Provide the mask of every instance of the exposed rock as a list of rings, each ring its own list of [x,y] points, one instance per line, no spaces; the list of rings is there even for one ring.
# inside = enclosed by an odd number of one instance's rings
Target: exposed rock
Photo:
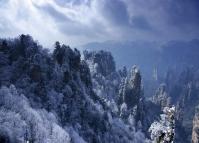
[[[109,102],[115,104],[114,102],[116,102],[113,100],[117,100],[118,97],[117,97],[119,89],[119,85],[120,85],[122,79],[127,73],[124,71],[117,72],[115,69],[115,63],[112,56],[110,52],[102,51],[84,51],[84,59],[88,65],[91,73],[92,78],[92,82],[95,93],[106,102]]]
[[[127,118],[132,115],[134,116],[135,120],[136,123],[140,123],[138,122],[144,123],[144,122],[143,118],[145,113],[144,108],[144,99],[141,87],[141,75],[139,69],[135,66],[131,69],[130,77],[126,77],[123,81],[120,86],[119,95],[118,105],[122,107],[120,108],[121,116],[123,116],[124,119]],[[125,112],[124,109],[123,109],[125,106]]]
[[[133,67],[131,73],[130,77],[128,78],[127,76],[126,78],[122,84],[123,84],[120,89],[120,101],[118,102],[122,103],[126,103],[128,109],[132,109],[136,104],[140,102],[141,96],[141,76],[138,68],[137,67]]]
[[[190,68],[186,68],[183,72],[179,72],[178,70],[172,70],[168,72],[166,78],[167,92],[170,98],[170,103],[176,105],[176,112],[175,117],[176,121],[175,138],[175,142],[185,143],[189,143],[190,142],[192,137],[193,121],[194,116],[195,112],[195,107],[198,105],[199,101],[199,89],[198,85],[199,81],[198,76],[198,70],[197,68],[189,67]]]
[[[170,98],[166,90],[166,85],[165,84],[161,84],[159,88],[157,90],[155,94],[152,98],[152,100],[155,104],[160,106],[162,110],[163,109],[165,108],[163,107],[168,107],[170,104]]]
[[[94,51],[92,52],[84,51],[84,57],[87,62],[88,62],[90,67],[89,67],[91,71],[91,73],[99,73],[104,76],[110,75],[113,72],[115,72],[115,63],[113,58],[110,52],[100,51],[96,51],[98,52]]]
[[[148,102],[144,103],[145,102],[144,100],[142,87],[141,82],[141,75],[139,70],[135,65],[132,69],[130,73],[128,73],[126,67],[124,67],[117,72],[117,71],[113,70],[106,75],[106,76],[101,73],[101,71],[105,71],[105,69],[97,70],[95,68],[96,63],[94,62],[100,62],[98,61],[93,60],[94,56],[91,55],[95,54],[93,55],[97,55],[100,57],[105,57],[110,54],[104,51],[94,52],[90,52],[86,51],[86,57],[84,54],[85,60],[89,66],[91,72],[94,91],[100,98],[104,100],[104,101],[112,111],[114,113],[118,114],[128,123],[136,125],[138,127],[135,129],[141,129],[147,131],[150,125],[159,114],[160,113],[159,108],[157,105]],[[103,58],[99,61],[102,63],[107,63],[108,58]],[[111,64],[115,64],[114,62],[110,63],[109,61],[109,67],[111,67]],[[108,67],[104,66],[100,68],[106,68]],[[145,106],[150,108],[146,109],[145,110]]]
[[[198,143],[199,141],[199,107],[196,107],[195,114],[193,121],[192,137],[192,143]]]

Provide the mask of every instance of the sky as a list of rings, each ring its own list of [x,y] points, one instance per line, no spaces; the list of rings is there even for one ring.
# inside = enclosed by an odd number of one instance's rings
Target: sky
[[[91,42],[100,42],[109,40],[122,41],[128,40],[133,41],[137,40],[152,41],[184,40],[189,40],[199,38],[199,0],[0,0],[0,38],[11,37],[15,37],[21,34],[29,34],[40,43],[46,47],[53,45],[56,40],[68,45],[75,46],[85,44]]]

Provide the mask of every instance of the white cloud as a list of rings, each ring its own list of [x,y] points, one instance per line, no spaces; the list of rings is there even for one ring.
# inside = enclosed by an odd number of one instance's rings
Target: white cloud
[[[147,1],[141,0],[133,0],[135,1],[127,0],[6,0],[0,0],[0,37],[14,37],[22,34],[30,34],[42,44],[45,46],[52,46],[56,40],[58,40],[66,44],[72,45],[72,46],[94,41],[115,40],[167,40],[170,38],[191,38],[196,37],[199,33],[194,28],[189,28],[187,34],[183,34],[183,29],[179,29],[177,26],[168,23],[173,19],[169,16],[173,14],[166,9],[172,10],[176,8],[168,7],[170,1],[166,1],[162,4],[156,0],[151,0]]]

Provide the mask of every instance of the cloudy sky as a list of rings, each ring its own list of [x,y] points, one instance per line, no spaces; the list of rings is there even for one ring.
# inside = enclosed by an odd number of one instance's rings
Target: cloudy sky
[[[54,41],[58,40],[66,44],[74,46],[83,44],[90,42],[112,40],[132,40],[163,41],[181,39],[189,40],[195,38],[199,38],[199,0],[0,0],[0,37],[13,37],[23,33],[32,35],[38,41],[45,46],[53,45]]]

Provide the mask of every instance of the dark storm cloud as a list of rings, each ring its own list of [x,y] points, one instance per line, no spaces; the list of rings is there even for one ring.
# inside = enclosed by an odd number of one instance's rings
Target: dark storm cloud
[[[169,1],[165,7],[165,9],[168,13],[170,22],[173,24],[191,24],[199,24],[199,1],[197,0],[172,0],[174,1]]]
[[[165,40],[188,39],[199,38],[199,0],[39,0],[30,0],[32,1],[24,0],[0,0],[0,18],[1,16],[0,25],[0,36],[15,35],[23,33],[29,33],[36,37],[36,39],[53,43],[49,39],[49,34],[54,36],[51,40],[55,38],[60,39],[63,41],[66,39],[72,43],[77,45],[80,44],[94,41],[117,40]]]
[[[190,38],[199,38],[199,1],[197,0],[172,0],[174,1],[169,1],[168,3],[165,7],[165,11],[167,12],[168,16],[168,25],[174,26],[180,32],[184,32],[185,36],[187,34],[194,35]]]
[[[131,19],[131,25],[134,29],[135,28],[146,30],[152,30],[152,28],[150,24],[147,19],[143,16],[133,16]]]
[[[123,1],[119,0],[104,0],[101,4],[100,6],[100,10],[104,17],[108,18],[106,19],[108,20],[114,24],[119,25],[124,25],[124,26],[129,24],[129,16],[127,10],[126,4]]]
[[[172,28],[174,27],[179,30],[183,30],[185,28],[189,28],[189,27],[193,28],[198,27],[199,21],[199,0],[147,0],[149,1],[143,0],[102,0],[98,2],[97,8],[103,17],[109,22],[115,25],[122,27],[127,27],[132,28],[136,30],[145,30],[158,29],[163,27]],[[75,5],[88,4],[92,1],[80,0],[57,0],[63,5],[67,3],[71,3]],[[156,19],[156,15],[160,19]],[[132,4],[135,7],[131,7]],[[158,23],[164,23],[162,25]]]
[[[129,14],[134,22],[132,23],[134,29],[142,29],[146,30],[153,29],[151,34],[156,34],[157,39],[161,37],[163,39],[185,39],[198,38],[199,36],[199,1],[197,0],[143,0],[124,0],[127,6]],[[138,16],[142,16],[141,18]]]
[[[141,5],[137,5],[138,7],[143,8],[146,10],[146,16],[149,15],[151,15],[151,13],[156,13],[154,14],[158,15],[164,19],[166,23],[172,26],[178,26],[176,27],[183,26],[198,26],[199,22],[199,0],[153,0],[153,2],[150,0],[147,3],[145,0],[145,3],[146,7],[141,7]],[[142,1],[144,0],[139,0]],[[148,10],[148,15],[147,13]]]

